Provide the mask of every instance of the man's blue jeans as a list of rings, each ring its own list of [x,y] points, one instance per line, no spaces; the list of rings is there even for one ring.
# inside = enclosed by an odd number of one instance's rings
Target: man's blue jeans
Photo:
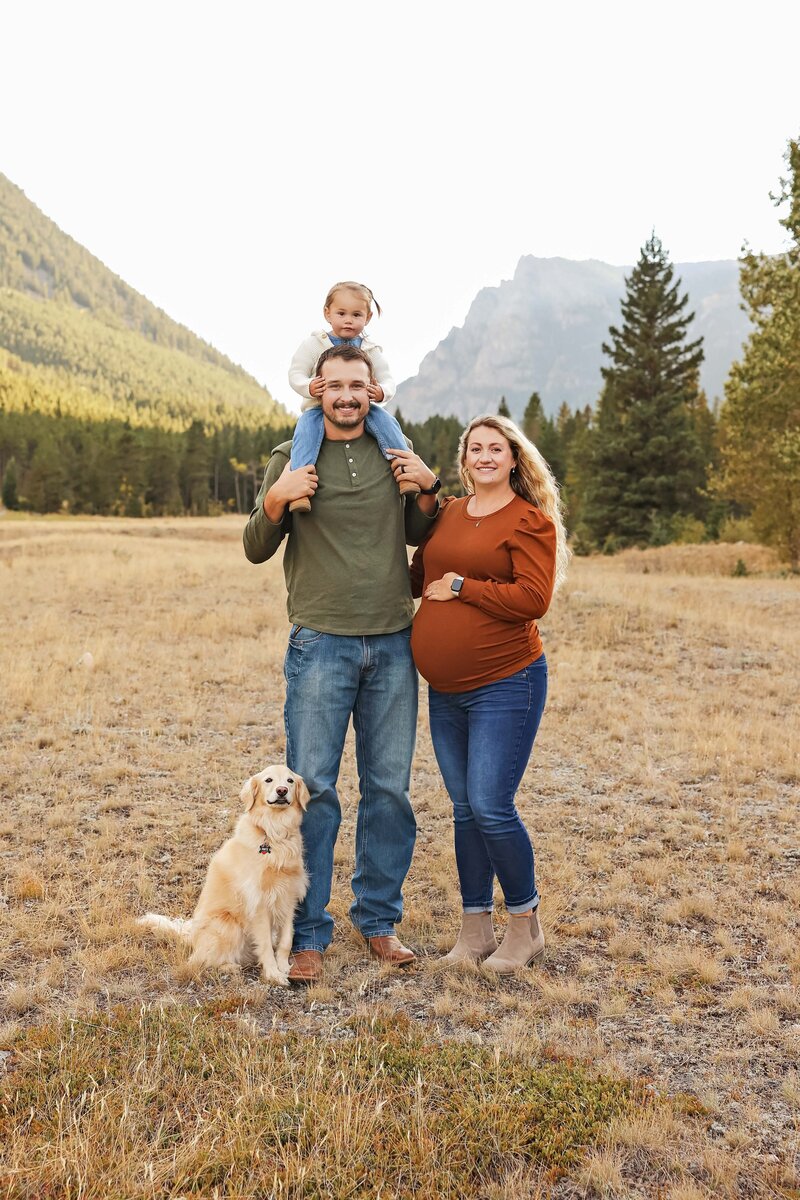
[[[547,688],[547,666],[544,654],[530,665],[512,676],[464,693],[442,693],[429,688],[430,731],[437,760],[454,808],[455,853],[465,913],[492,911],[494,876],[499,880],[508,912],[523,913],[539,904],[534,873],[534,857],[531,841],[515,807],[515,794],[527,765],[544,706]]]
[[[356,831],[351,920],[364,937],[391,935],[402,916],[402,887],[410,865],[417,828],[408,795],[417,719],[417,677],[410,650],[410,628],[392,634],[356,637],[334,635],[294,626],[291,631],[285,661],[286,694],[285,717],[288,765],[305,779],[311,798],[302,826],[305,860],[310,879],[309,890],[295,917],[294,950],[325,950],[331,941],[334,921],[326,911],[331,892],[334,848],[342,815],[336,788],[343,748],[351,714],[353,718],[360,792]]]

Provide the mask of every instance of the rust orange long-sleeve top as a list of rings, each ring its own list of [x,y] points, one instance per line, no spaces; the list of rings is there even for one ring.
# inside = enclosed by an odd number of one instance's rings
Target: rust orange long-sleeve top
[[[554,523],[538,508],[517,495],[503,508],[478,520],[467,513],[468,498],[447,499],[429,537],[417,550],[411,563],[412,595],[422,596],[426,584],[452,571],[465,578],[460,596],[447,601],[422,600],[412,627],[412,650],[419,673],[439,692],[466,692],[516,673],[542,655],[542,645],[536,622],[547,611],[552,595],[555,567],[556,536]]]

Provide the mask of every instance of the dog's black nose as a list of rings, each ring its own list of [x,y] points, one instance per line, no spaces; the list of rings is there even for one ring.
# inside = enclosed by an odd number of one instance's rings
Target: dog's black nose
[[[288,788],[285,786],[279,786],[275,788],[277,796],[284,797],[288,794]]]

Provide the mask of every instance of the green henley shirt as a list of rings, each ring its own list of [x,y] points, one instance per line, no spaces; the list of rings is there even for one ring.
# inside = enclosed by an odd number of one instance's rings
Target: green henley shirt
[[[414,610],[410,587],[406,544],[419,545],[434,521],[419,509],[415,495],[404,499],[376,441],[366,433],[347,441],[324,440],[317,462],[319,486],[312,500],[312,512],[287,514],[278,525],[268,521],[263,506],[264,497],[284,469],[291,453],[291,441],[280,445],[273,452],[243,536],[246,557],[253,563],[265,562],[276,553],[283,539],[287,538],[283,564],[288,594],[287,609],[290,622],[321,632],[347,636],[361,636],[394,633],[410,625]]]

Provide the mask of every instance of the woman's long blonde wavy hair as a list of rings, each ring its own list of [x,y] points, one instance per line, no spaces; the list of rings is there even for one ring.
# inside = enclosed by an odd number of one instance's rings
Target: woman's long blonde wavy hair
[[[554,522],[556,533],[555,592],[564,580],[571,556],[563,520],[562,508],[558,485],[546,461],[536,447],[510,419],[497,414],[483,414],[472,419],[460,437],[458,451],[459,476],[466,493],[474,494],[474,485],[465,465],[468,442],[474,429],[483,426],[494,429],[509,442],[516,465],[510,477],[510,484],[515,492],[540,509]]]

